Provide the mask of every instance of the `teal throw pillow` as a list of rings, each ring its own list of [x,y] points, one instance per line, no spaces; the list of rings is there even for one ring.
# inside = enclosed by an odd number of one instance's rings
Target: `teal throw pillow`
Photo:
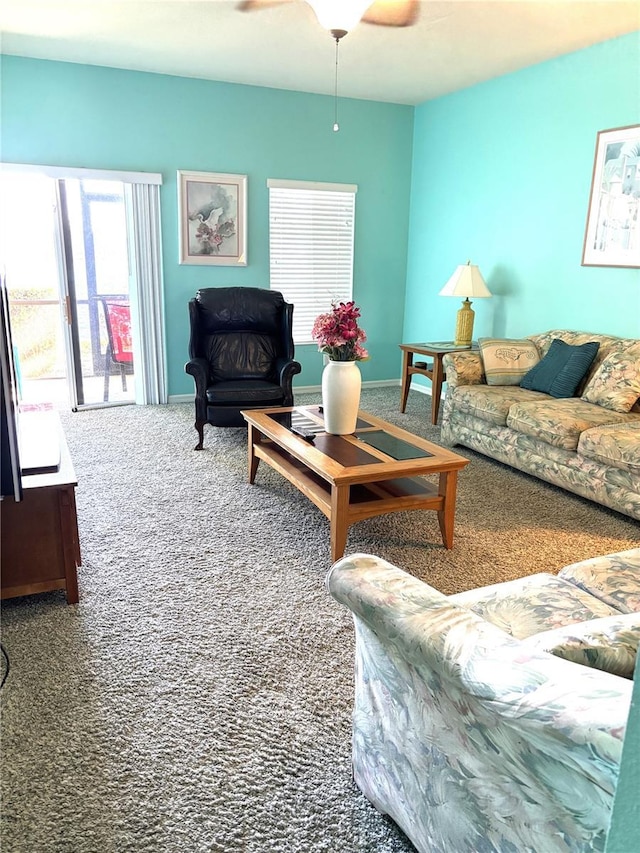
[[[520,382],[520,386],[529,390],[544,392],[555,398],[575,397],[577,389],[592,363],[599,349],[599,342],[589,342],[576,346],[569,345],[560,339],[556,338],[552,342],[547,353],[542,360],[528,371]]]

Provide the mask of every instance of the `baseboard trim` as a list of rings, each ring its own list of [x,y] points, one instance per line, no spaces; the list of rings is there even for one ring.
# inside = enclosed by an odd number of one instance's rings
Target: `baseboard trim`
[[[398,388],[401,384],[400,379],[388,379],[390,380],[367,381],[363,381],[362,386],[369,388],[394,386]],[[168,404],[189,403],[194,403],[194,394],[181,394],[179,395],[169,395],[168,400]],[[294,386],[294,394],[299,393],[321,393],[321,385],[310,385],[308,386]],[[427,388],[423,390],[420,386],[414,385],[412,390],[417,390],[423,393],[431,394]]]

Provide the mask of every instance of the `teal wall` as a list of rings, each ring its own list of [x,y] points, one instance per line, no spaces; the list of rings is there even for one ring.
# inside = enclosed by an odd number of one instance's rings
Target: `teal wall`
[[[324,96],[8,56],[2,57],[1,154],[3,161],[162,172],[164,181],[161,193],[170,395],[192,394],[191,379],[183,373],[188,337],[186,302],[200,286],[269,285],[267,177],[358,183],[354,291],[369,338],[371,360],[361,365],[365,381],[399,377],[399,341],[451,338],[459,301],[436,296],[457,265],[469,259],[479,264],[494,298],[475,301],[475,335],[523,335],[559,326],[640,337],[640,271],[580,266],[597,130],[640,122],[639,33],[633,33],[427,103],[416,108],[356,100],[341,100],[341,133],[332,133],[333,99]],[[248,266],[205,268],[178,264],[176,171],[180,169],[248,174],[249,212]],[[312,386],[320,381],[321,359],[313,345],[296,350],[304,369],[295,384]]]
[[[199,287],[234,285],[269,287],[267,177],[357,184],[354,280],[354,296],[362,311],[362,324],[369,337],[370,362],[360,364],[364,381],[399,377],[398,344],[401,340],[404,309],[413,117],[412,107],[357,100],[340,100],[340,133],[333,133],[333,99],[323,96],[104,68],[2,56],[2,159],[7,162],[160,172],[164,180],[161,197],[170,395],[193,394],[193,380],[183,372],[188,343],[187,302]],[[207,268],[178,264],[177,199],[176,170],[240,173],[248,176],[248,266]],[[314,345],[296,348],[304,370],[295,380],[299,386],[320,384],[322,359]]]
[[[451,339],[460,300],[437,295],[457,265],[469,260],[479,265],[493,298],[476,300],[474,335],[521,336],[566,326],[574,329],[640,337],[640,274],[639,270],[580,266],[597,131],[640,123],[640,34],[636,32],[423,104],[416,109],[404,339],[413,341]]]

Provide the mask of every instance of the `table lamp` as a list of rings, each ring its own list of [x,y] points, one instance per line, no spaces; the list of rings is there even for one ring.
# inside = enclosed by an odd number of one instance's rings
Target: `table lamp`
[[[458,310],[454,342],[457,347],[471,346],[475,313],[472,309],[469,297],[477,298],[488,297],[492,295],[488,289],[477,265],[472,265],[469,260],[466,265],[459,265],[453,274],[438,295],[465,297],[462,304],[462,308]]]

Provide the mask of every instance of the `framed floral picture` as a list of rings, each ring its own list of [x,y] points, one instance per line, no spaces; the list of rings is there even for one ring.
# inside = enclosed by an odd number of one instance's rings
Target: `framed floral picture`
[[[243,266],[247,264],[247,227],[246,216],[247,194],[247,175],[178,171],[179,260],[179,264],[216,265],[228,265]]]
[[[640,124],[601,131],[597,134],[596,146],[582,260],[582,266],[640,267]]]

